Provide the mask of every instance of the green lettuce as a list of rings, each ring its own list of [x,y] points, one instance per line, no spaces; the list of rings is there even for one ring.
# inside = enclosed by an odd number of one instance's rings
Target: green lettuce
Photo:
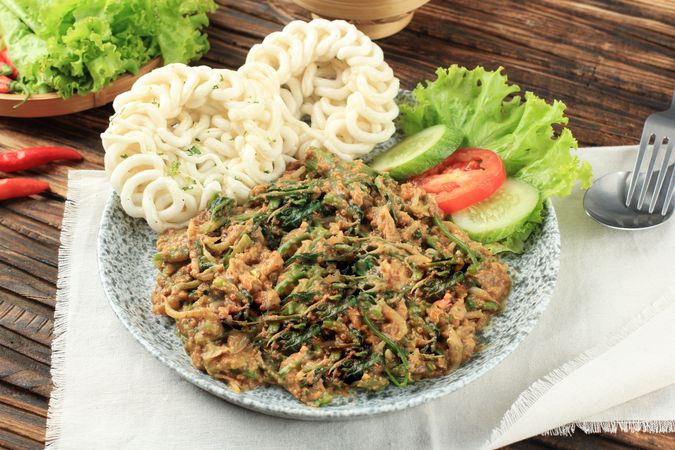
[[[5,43],[10,42],[14,43],[14,48],[11,53],[25,55],[20,62],[14,59],[16,67],[20,70],[24,80],[31,79],[32,90],[35,92],[45,92],[49,91],[49,87],[44,83],[44,74],[38,68],[41,61],[48,57],[49,52],[45,41],[33,33],[19,18],[0,2],[0,33]]]
[[[140,66],[160,55],[166,63],[180,62],[185,63],[198,58],[209,49],[207,37],[201,30],[209,24],[206,13],[215,10],[214,0],[0,0],[0,33],[19,72],[27,93],[53,91],[66,98],[74,94],[97,92],[124,73],[138,73]]]
[[[495,71],[488,71],[479,66],[472,70],[455,65],[446,69],[440,68],[436,71],[437,79],[417,86],[412,93],[417,103],[412,106],[402,104],[400,123],[406,134],[413,134],[435,124],[442,123],[461,130],[465,137],[461,147],[476,147],[489,149],[499,154],[505,165],[508,176],[524,181],[538,189],[540,196],[539,203],[526,223],[513,234],[488,246],[495,251],[510,251],[519,253],[523,251],[525,241],[543,219],[543,203],[553,195],[562,196],[569,195],[578,180],[584,189],[591,185],[591,169],[589,163],[582,163],[572,151],[579,146],[570,131],[565,127],[557,134],[554,127],[562,127],[569,121],[564,115],[565,106],[560,100],[549,104],[531,92],[525,92],[523,97],[519,96],[520,88],[516,85],[510,84],[500,68]]]

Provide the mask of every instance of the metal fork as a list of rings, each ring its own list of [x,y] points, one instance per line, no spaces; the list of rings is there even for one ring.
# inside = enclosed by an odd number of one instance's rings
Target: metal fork
[[[654,167],[662,146],[666,145],[666,150],[649,203],[647,204],[648,214],[653,213],[660,195],[665,194],[661,213],[664,217],[668,213],[675,186],[675,169],[669,167],[670,161],[675,143],[675,91],[670,106],[668,110],[651,114],[645,122],[640,142],[640,146],[631,178],[625,202],[626,207],[630,207],[636,191],[636,187],[641,184],[640,191],[638,195],[636,209],[641,211],[654,174]],[[644,178],[640,177],[640,171],[649,143],[654,137],[653,151]],[[667,175],[669,180],[665,181]]]

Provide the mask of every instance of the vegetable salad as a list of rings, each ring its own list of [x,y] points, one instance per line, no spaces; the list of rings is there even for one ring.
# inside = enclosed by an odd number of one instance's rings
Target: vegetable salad
[[[525,92],[524,96],[519,96],[520,89],[517,85],[509,84],[506,76],[501,73],[501,68],[495,71],[488,71],[481,67],[471,70],[455,65],[445,69],[440,67],[437,71],[437,79],[418,86],[413,92],[416,102],[414,106],[402,105],[400,123],[407,135],[413,135],[432,126],[443,124],[461,133],[463,137],[460,147],[487,149],[499,155],[505,167],[507,176],[535,188],[539,196],[525,221],[515,217],[511,218],[511,226],[497,231],[493,236],[499,238],[482,240],[493,251],[503,251],[522,252],[525,241],[541,222],[544,202],[553,195],[563,196],[569,194],[578,180],[584,189],[591,184],[591,169],[589,163],[583,163],[570,151],[577,148],[577,143],[569,129],[563,127],[559,134],[554,131],[554,126],[565,126],[568,120],[564,115],[565,106],[560,100],[549,104],[531,92]],[[475,216],[486,215],[486,209],[477,212]],[[513,190],[508,194],[511,199],[517,190]]]
[[[161,270],[152,298],[154,312],[175,318],[179,335],[195,366],[239,391],[267,383],[281,385],[302,402],[317,406],[331,402],[332,398],[355,388],[378,390],[392,384],[400,387],[417,380],[445,375],[467,360],[480,346],[476,333],[488,324],[492,315],[499,312],[511,286],[506,266],[479,244],[472,241],[452,223],[441,219],[437,205],[423,190],[409,183],[399,184],[386,175],[377,175],[361,161],[345,162],[317,150],[311,150],[303,164],[294,163],[275,183],[255,187],[247,203],[237,207],[231,199],[218,197],[184,229],[165,231],[157,241],[156,266]]]
[[[64,97],[98,91],[126,72],[137,73],[140,67],[154,57],[161,56],[165,63],[186,62],[200,57],[209,47],[206,35],[200,30],[208,25],[207,12],[215,10],[215,2],[211,0],[0,0],[0,34],[18,71],[21,88],[24,94],[55,92]]]

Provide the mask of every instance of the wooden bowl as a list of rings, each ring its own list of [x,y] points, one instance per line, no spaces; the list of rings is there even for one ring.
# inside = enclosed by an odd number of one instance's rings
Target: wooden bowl
[[[410,22],[416,10],[430,0],[293,0],[294,3],[311,12],[313,18],[343,19],[352,23],[372,39],[378,39],[390,36],[405,28]]]
[[[65,100],[56,93],[34,94],[22,106],[14,107],[23,101],[24,96],[20,94],[0,94],[0,116],[26,118],[47,117],[64,115],[78,112],[102,106],[110,102],[119,94],[128,90],[138,78],[161,65],[161,57],[157,57],[142,66],[137,75],[125,74],[98,92],[80,96],[76,94]]]

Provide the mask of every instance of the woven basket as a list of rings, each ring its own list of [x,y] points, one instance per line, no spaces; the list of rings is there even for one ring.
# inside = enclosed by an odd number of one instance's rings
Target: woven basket
[[[339,19],[347,20],[355,25],[372,39],[378,39],[390,36],[405,28],[411,21],[415,10],[430,0],[292,0],[298,5],[311,12],[314,18]]]

